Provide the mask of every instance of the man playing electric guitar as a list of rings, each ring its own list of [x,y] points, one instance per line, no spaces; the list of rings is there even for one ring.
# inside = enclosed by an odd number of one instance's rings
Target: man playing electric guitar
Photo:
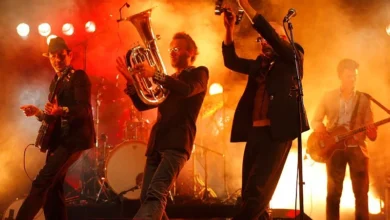
[[[339,62],[337,69],[338,75],[340,82],[340,88],[336,89],[325,94],[316,110],[311,126],[314,128],[314,135],[324,139],[329,138],[329,131],[340,130],[345,129],[345,131],[351,130],[363,126],[367,126],[366,131],[357,134],[341,143],[345,148],[338,148],[330,153],[329,157],[326,161],[327,173],[327,185],[326,220],[339,220],[339,208],[346,168],[347,163],[349,166],[353,190],[355,197],[355,218],[361,220],[369,219],[368,204],[369,176],[368,178],[368,156],[365,141],[366,137],[372,141],[375,141],[377,136],[377,129],[373,122],[373,115],[371,109],[369,97],[355,90],[355,86],[357,77],[359,64],[355,61],[350,59],[344,59]],[[327,122],[326,126],[322,123],[326,116]]]
[[[62,37],[52,38],[49,44],[48,52],[43,55],[48,57],[51,64],[56,73],[50,85],[50,97],[55,97],[47,103],[44,111],[39,109],[33,105],[25,105],[21,107],[27,117],[36,116],[38,120],[50,124],[54,121],[53,130],[49,133],[44,132],[44,136],[49,136],[48,147],[46,150],[40,149],[44,152],[48,150],[45,164],[32,183],[31,190],[21,207],[17,215],[16,220],[32,220],[43,205],[45,219],[67,220],[67,215],[64,198],[63,184],[66,173],[68,169],[80,156],[83,150],[93,147],[95,142],[95,133],[92,115],[92,110],[90,102],[91,96],[91,84],[87,75],[83,70],[74,70],[70,65],[72,54]]]

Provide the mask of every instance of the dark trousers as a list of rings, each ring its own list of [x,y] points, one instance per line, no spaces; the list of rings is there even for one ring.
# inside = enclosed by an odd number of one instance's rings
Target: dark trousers
[[[32,187],[29,194],[23,203],[17,215],[16,220],[32,220],[41,208],[43,207],[46,220],[67,220],[67,215],[63,188],[63,184],[67,170],[79,157],[82,151],[73,151],[61,146],[60,146],[55,149],[48,152],[45,165],[40,171],[33,182]]]
[[[349,165],[353,191],[355,196],[355,220],[365,220],[369,219],[368,204],[369,179],[368,172],[368,158],[359,147],[348,147],[344,150],[337,150],[327,162],[327,191],[326,214],[326,220],[338,220],[339,218],[340,200],[343,188],[343,182],[345,177],[346,165]]]
[[[271,139],[270,127],[266,126],[267,127],[256,127],[252,128],[249,134],[247,143],[245,147],[243,162],[242,177],[242,206],[238,214],[232,220],[247,220],[270,219],[267,209],[269,203],[272,198],[274,192],[280,177],[290,149],[291,147],[292,141],[279,141]]]
[[[153,220],[168,219],[165,212],[165,208],[167,203],[167,198],[170,190],[179,173],[184,166],[188,158],[186,153],[175,150],[165,150],[160,152],[154,151],[152,155],[147,157],[144,173],[144,177],[141,192],[141,206],[140,208],[134,217],[134,220]]]

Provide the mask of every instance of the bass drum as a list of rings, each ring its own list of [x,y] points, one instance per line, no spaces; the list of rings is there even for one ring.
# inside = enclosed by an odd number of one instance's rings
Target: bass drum
[[[146,158],[145,154],[146,150],[146,145],[144,142],[132,141],[125,141],[115,147],[110,153],[106,162],[106,179],[108,183],[111,188],[116,194],[120,194],[128,191],[127,193],[123,194],[124,198],[132,200],[138,200],[140,197],[141,188],[142,184],[144,167],[146,162]]]
[[[13,219],[15,219],[18,212],[21,206],[25,199],[25,198],[21,199],[17,199],[9,206],[5,212],[3,217],[2,220]],[[45,220],[43,209],[40,209],[36,216],[35,216],[34,220]]]

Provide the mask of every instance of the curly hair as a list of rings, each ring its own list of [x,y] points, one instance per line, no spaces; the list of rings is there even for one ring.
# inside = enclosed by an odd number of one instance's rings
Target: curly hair
[[[182,39],[186,41],[187,43],[187,50],[191,52],[193,52],[193,56],[191,58],[191,62],[194,62],[196,59],[196,55],[197,57],[198,53],[199,55],[197,46],[195,42],[190,35],[184,32],[177,32],[173,37],[173,39]]]

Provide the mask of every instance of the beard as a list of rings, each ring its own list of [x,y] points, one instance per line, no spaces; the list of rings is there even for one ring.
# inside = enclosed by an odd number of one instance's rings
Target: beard
[[[185,55],[181,55],[176,58],[177,59],[171,58],[171,63],[172,67],[177,68],[182,68],[187,67],[187,57]]]
[[[264,45],[263,44],[262,49],[263,54],[267,56],[268,57],[272,57],[274,55],[274,51],[273,48],[269,45]]]

